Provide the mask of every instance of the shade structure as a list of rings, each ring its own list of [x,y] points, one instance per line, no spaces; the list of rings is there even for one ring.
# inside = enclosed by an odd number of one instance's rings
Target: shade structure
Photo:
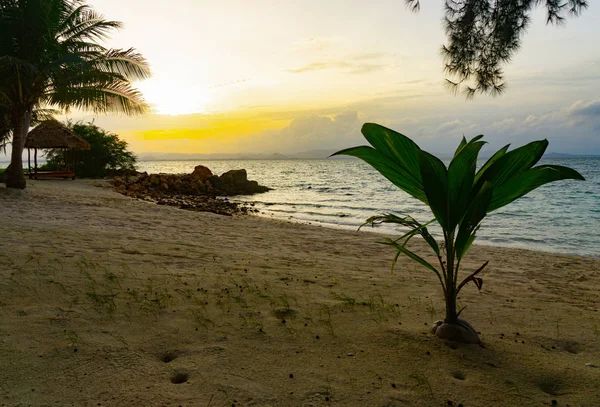
[[[61,123],[55,120],[48,120],[41,123],[29,132],[25,144],[25,148],[51,149],[60,148],[69,149],[73,148],[81,150],[90,150],[90,144],[71,130]]]
[[[55,120],[48,120],[41,123],[29,132],[24,147],[28,149],[28,157],[29,177],[37,179],[40,177],[58,177],[75,179],[75,150],[88,150],[91,148],[89,143],[85,140],[77,135],[71,130],[61,123]],[[37,149],[63,149],[65,152],[65,169],[48,172],[42,172],[38,171],[37,160]],[[68,149],[72,151],[72,162],[70,167],[66,159]],[[31,149],[34,149],[34,167],[32,172],[31,163]]]

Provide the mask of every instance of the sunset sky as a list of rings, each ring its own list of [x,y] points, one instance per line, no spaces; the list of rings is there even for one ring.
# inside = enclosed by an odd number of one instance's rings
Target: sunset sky
[[[141,157],[146,153],[291,153],[317,149],[336,149],[363,143],[359,127],[366,121],[382,123],[412,137],[423,147],[440,153],[451,150],[463,134],[468,137],[483,133],[491,142],[490,149],[509,142],[520,144],[532,139],[549,138],[551,151],[600,154],[600,24],[600,4],[593,2],[580,18],[569,19],[564,27],[546,26],[544,9],[537,9],[520,51],[506,70],[507,93],[500,97],[479,96],[471,102],[445,91],[439,50],[445,40],[441,25],[442,1],[423,1],[420,14],[408,12],[402,0],[355,1],[351,0],[264,0],[181,0],[159,1],[135,0],[90,0],[91,4],[108,19],[120,20],[126,25],[108,44],[113,47],[135,47],[149,60],[154,77],[138,85],[155,112],[143,117],[97,116],[96,123],[120,134]]]

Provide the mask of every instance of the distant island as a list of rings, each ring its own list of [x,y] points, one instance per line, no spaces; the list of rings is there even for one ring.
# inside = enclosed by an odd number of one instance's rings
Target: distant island
[[[142,153],[138,155],[138,160],[143,161],[152,161],[175,160],[185,161],[200,160],[283,160],[306,159],[323,159],[327,158],[337,150],[330,150],[323,149],[319,150],[313,150],[296,153],[280,154],[282,153],[225,153],[205,154],[173,153]],[[331,159],[353,159],[346,157],[340,157],[336,156]]]
[[[345,156],[336,156],[329,158],[329,156],[337,150],[332,150],[320,149],[288,154],[274,153],[263,154],[241,153],[235,154],[231,153],[219,154],[170,153],[163,153],[159,152],[153,153],[142,153],[138,154],[138,161],[193,161],[216,160],[296,160],[319,159],[352,160],[356,158]],[[554,152],[550,152],[545,154],[543,158],[573,158],[600,157],[600,155],[584,155]],[[434,154],[441,159],[451,159],[453,155],[446,153],[438,153]],[[0,157],[0,168],[3,164],[7,165],[10,161],[9,157]],[[489,153],[483,152],[480,157],[486,159],[490,157]],[[40,162],[45,162],[42,157]]]
[[[337,150],[331,150],[322,149],[318,150],[312,150],[295,153],[281,154],[283,153],[269,153],[265,154],[257,153],[241,153],[235,154],[231,153],[221,154],[217,153],[213,154],[163,153],[142,153],[138,155],[138,160],[143,161],[190,161],[213,160],[291,160],[314,159],[325,159],[331,157],[329,156]],[[572,158],[595,157],[600,157],[600,155],[583,155],[553,152],[545,154],[543,158]],[[452,155],[448,153],[437,153],[435,155],[442,159],[451,159]],[[334,156],[329,159],[353,160],[353,157],[343,156]],[[480,157],[485,159],[490,157],[490,153],[483,152]]]

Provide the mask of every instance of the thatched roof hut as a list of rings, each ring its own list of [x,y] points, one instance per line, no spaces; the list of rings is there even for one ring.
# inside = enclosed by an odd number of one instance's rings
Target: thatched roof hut
[[[24,148],[49,149],[58,148],[87,150],[91,149],[89,143],[61,123],[55,120],[48,120],[41,123],[28,133]]]
[[[76,150],[90,150],[91,146],[87,141],[77,135],[71,130],[61,123],[55,120],[48,120],[41,123],[29,132],[25,143],[25,147],[28,151],[28,159],[29,177],[37,179],[42,176],[47,177],[58,177],[75,179],[75,155]],[[38,149],[63,149],[64,167],[55,169],[57,171],[49,171],[39,172],[37,158]],[[31,167],[31,149],[34,149],[34,168]],[[67,158],[68,150],[71,150],[71,163]]]

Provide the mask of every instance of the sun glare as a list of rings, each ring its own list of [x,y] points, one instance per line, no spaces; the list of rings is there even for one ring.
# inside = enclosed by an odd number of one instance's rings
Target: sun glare
[[[155,113],[165,115],[183,115],[197,113],[206,113],[209,105],[213,101],[210,89],[204,88],[185,86],[173,83],[154,83],[148,82],[140,85],[140,87],[147,101],[152,106]]]

